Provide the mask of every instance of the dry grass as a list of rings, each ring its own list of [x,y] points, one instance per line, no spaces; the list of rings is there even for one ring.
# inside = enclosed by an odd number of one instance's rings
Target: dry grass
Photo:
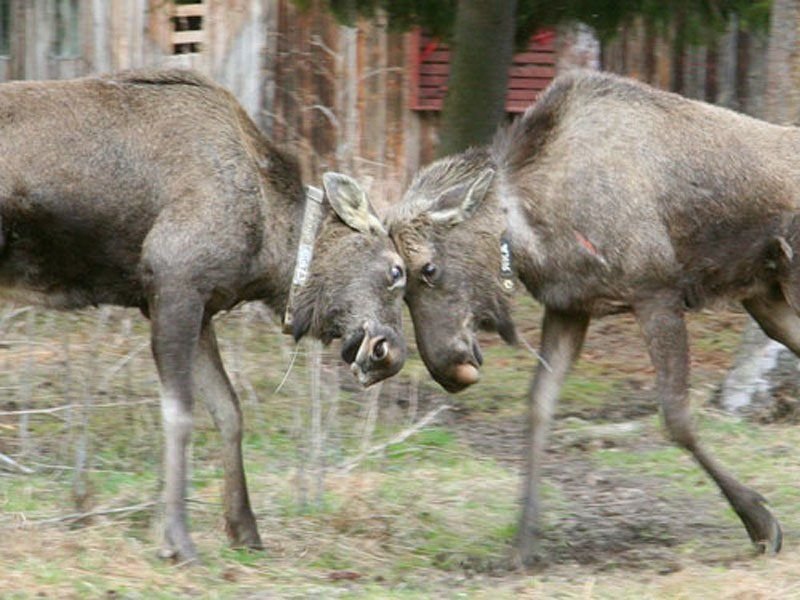
[[[417,390],[407,376],[386,384],[379,398],[354,392],[330,355],[323,355],[322,446],[311,438],[308,359],[303,351],[279,393],[292,350],[260,311],[237,312],[220,321],[220,338],[228,367],[243,402],[248,433],[244,445],[252,497],[266,549],[260,554],[227,549],[222,530],[218,438],[200,410],[193,447],[192,528],[203,562],[190,570],[158,561],[158,513],[148,506],[129,512],[103,512],[156,501],[160,455],[156,380],[147,349],[147,328],[136,314],[121,312],[57,315],[36,311],[0,321],[0,336],[13,342],[0,351],[0,412],[73,407],[55,412],[0,416],[0,451],[37,470],[32,476],[0,471],[0,598],[500,598],[800,598],[797,541],[800,537],[799,432],[790,426],[746,424],[710,409],[701,409],[703,437],[725,463],[770,498],[786,532],[786,550],[777,557],[753,557],[740,525],[696,467],[662,439],[650,397],[650,369],[629,321],[603,321],[591,329],[585,357],[571,380],[562,412],[572,416],[557,423],[546,471],[544,498],[546,569],[534,574],[517,571],[509,559],[516,507],[524,389],[534,360],[526,352],[489,344],[485,382],[464,395],[449,399],[427,383]],[[691,323],[695,347],[694,397],[701,406],[730,361],[744,317],[738,313],[696,317]],[[86,447],[82,474],[89,491],[80,509],[100,513],[77,524],[63,517],[77,511],[74,475],[82,439]],[[409,431],[414,423],[445,400],[455,406],[420,431]],[[529,340],[537,337],[536,310],[524,305],[522,326]],[[371,447],[381,448],[349,471],[336,469]],[[406,372],[423,378],[420,362],[412,360]]]

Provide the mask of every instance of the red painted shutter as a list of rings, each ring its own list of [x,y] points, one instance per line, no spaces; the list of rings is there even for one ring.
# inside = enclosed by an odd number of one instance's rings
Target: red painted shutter
[[[450,59],[450,51],[447,45],[417,29],[412,35],[409,54],[410,82],[411,87],[410,106],[413,110],[428,111],[441,111],[447,88]],[[527,48],[514,56],[509,76],[509,82],[505,108],[512,113],[524,111],[548,85],[555,75],[555,33],[549,30],[544,30],[532,36]]]

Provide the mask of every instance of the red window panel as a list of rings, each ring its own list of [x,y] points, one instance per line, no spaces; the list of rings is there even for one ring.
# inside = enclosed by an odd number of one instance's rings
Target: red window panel
[[[413,110],[428,111],[440,111],[446,94],[450,65],[450,51],[447,45],[419,30],[412,32],[409,54],[410,80],[410,106]],[[506,106],[507,111],[514,113],[524,111],[548,85],[555,75],[555,33],[550,30],[544,30],[532,36],[527,48],[514,56],[510,70]]]

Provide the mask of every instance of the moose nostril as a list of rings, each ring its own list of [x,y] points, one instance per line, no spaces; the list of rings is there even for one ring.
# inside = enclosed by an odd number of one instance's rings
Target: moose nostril
[[[473,355],[478,364],[478,366],[482,366],[483,362],[483,357],[479,346],[476,341],[472,341],[472,347]]]
[[[373,346],[372,353],[372,359],[376,361],[381,361],[387,357],[389,351],[388,344],[386,338],[381,338],[377,340]]]

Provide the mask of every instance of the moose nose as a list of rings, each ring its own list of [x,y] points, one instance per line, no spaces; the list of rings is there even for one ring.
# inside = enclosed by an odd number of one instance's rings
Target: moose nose
[[[395,374],[402,368],[405,360],[406,349],[402,338],[389,328],[381,325],[364,324],[363,329],[363,338],[351,366],[352,371],[362,385],[368,386]]]
[[[372,345],[372,349],[370,355],[371,359],[375,362],[380,362],[384,360],[389,354],[389,344],[385,337],[380,337],[375,340]]]

